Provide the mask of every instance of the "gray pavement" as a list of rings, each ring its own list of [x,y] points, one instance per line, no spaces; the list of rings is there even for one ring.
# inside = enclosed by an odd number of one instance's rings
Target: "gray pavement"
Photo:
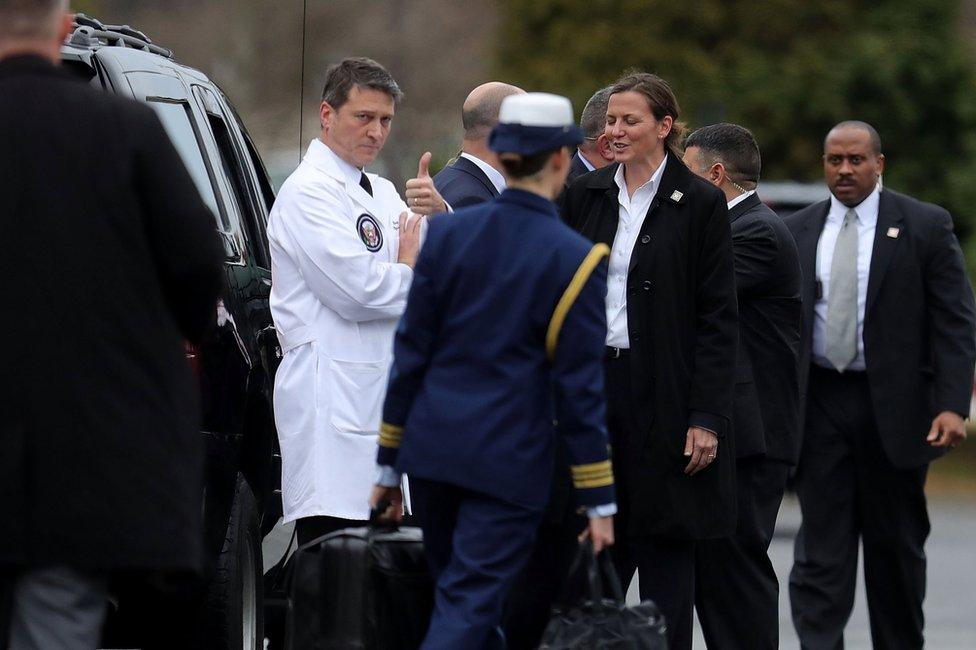
[[[935,650],[976,650],[976,565],[973,550],[976,539],[976,500],[959,498],[954,500],[930,500],[930,515],[932,532],[927,545],[928,567],[928,591],[925,603],[927,648]],[[784,503],[779,516],[776,536],[769,551],[780,580],[780,630],[782,650],[799,650],[799,644],[791,623],[788,596],[786,588],[788,575],[792,562],[792,541],[801,519],[796,500],[788,498]],[[868,650],[872,648],[863,586],[863,575],[860,575],[855,608],[847,628],[845,641],[847,650]],[[293,526],[282,526],[265,540],[265,564],[267,568],[280,558],[288,544]],[[635,604],[638,600],[636,578],[628,591],[628,601]],[[700,631],[696,629],[695,648],[706,648]]]
[[[973,552],[976,535],[976,500],[929,500],[932,531],[926,547],[928,559],[928,589],[924,607],[926,619],[926,647],[935,650],[976,650],[976,563]],[[787,580],[792,561],[793,538],[800,523],[800,512],[795,499],[789,499],[783,504],[777,525],[777,533],[770,549],[770,555],[780,580],[780,630],[782,650],[798,650],[800,646],[790,620]],[[860,573],[855,607],[846,630],[845,645],[846,650],[868,650],[872,649],[863,582],[863,573]],[[628,601],[635,603],[638,599],[635,580],[628,592]],[[696,624],[695,648],[705,648],[704,641]]]

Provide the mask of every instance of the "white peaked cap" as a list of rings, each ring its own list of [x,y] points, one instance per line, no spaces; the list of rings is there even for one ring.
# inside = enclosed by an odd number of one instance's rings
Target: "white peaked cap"
[[[568,98],[550,93],[536,92],[508,96],[502,100],[499,116],[499,122],[503,123],[537,127],[563,127],[575,124],[572,105]]]

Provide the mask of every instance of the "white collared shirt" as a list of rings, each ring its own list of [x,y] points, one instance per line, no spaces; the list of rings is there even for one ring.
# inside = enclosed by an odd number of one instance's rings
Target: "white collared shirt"
[[[835,245],[848,208],[832,195],[829,210],[818,244],[816,266],[817,279],[822,290],[814,305],[814,318],[812,336],[812,356],[815,364],[832,369],[834,365],[825,357],[827,330],[828,300],[830,288],[830,275]],[[880,188],[876,187],[854,210],[857,214],[858,238],[858,256],[857,260],[858,280],[857,355],[848,368],[857,371],[865,370],[863,330],[869,274],[875,233],[878,217]]]
[[[497,170],[486,162],[475,156],[462,151],[461,156],[469,160],[478,166],[485,174],[497,190],[499,194],[506,188],[507,184],[503,175]]]
[[[619,165],[614,178],[619,189],[618,194],[619,213],[617,231],[612,245],[608,268],[606,308],[608,332],[606,341],[608,346],[630,349],[630,342],[627,315],[627,288],[630,263],[636,241],[649,208],[659,188],[661,178],[667,162],[667,155],[649,180],[634,192],[633,197],[629,196],[625,179],[625,165]]]
[[[596,168],[590,162],[579,148],[578,148],[577,152],[580,159],[584,165],[587,171],[594,171]]]
[[[738,196],[727,202],[727,209],[730,210],[737,205],[756,193],[756,190],[750,190]]]

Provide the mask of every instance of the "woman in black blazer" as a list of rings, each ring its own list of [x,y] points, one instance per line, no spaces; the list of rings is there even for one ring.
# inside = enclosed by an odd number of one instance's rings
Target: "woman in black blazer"
[[[655,600],[668,620],[670,648],[691,648],[694,595],[694,540],[726,536],[735,529],[733,439],[728,436],[737,340],[737,315],[730,233],[724,194],[683,167],[679,150],[682,134],[677,101],[667,83],[653,74],[637,73],[622,77],[612,88],[605,127],[617,161],[608,167],[580,176],[567,191],[561,204],[565,220],[585,236],[611,246],[606,307],[608,325],[606,371],[608,418],[618,490],[615,561],[624,585],[639,571],[641,597]]]

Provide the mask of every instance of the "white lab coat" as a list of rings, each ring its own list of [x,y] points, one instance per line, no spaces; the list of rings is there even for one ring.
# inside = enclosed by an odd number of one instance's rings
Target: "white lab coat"
[[[282,458],[282,496],[285,521],[320,515],[352,519],[368,518],[368,496],[376,476],[377,436],[392,353],[394,331],[405,306],[413,270],[398,262],[398,216],[408,209],[390,181],[369,173],[373,197],[359,186],[359,171],[339,158],[317,138],[312,142],[301,164],[283,184],[270,215],[268,228],[272,265],[270,305],[283,357],[275,379],[274,411]],[[379,227],[381,242],[374,237],[368,221]]]

